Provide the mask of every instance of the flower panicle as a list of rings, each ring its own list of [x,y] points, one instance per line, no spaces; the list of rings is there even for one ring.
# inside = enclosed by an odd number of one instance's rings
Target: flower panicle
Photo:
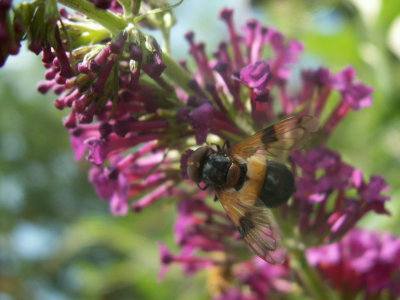
[[[371,104],[372,88],[356,80],[354,69],[348,66],[335,74],[326,68],[306,69],[301,72],[299,90],[288,89],[292,65],[296,63],[303,49],[302,44],[294,40],[288,40],[274,28],[268,28],[254,20],[248,21],[241,32],[235,29],[232,19],[232,9],[223,9],[220,14],[228,29],[228,42],[221,42],[212,59],[208,59],[205,53],[205,44],[196,41],[193,31],[186,34],[190,52],[196,67],[189,86],[194,93],[186,96],[185,105],[180,108],[177,115],[180,121],[188,121],[194,131],[197,144],[203,143],[210,132],[222,138],[244,136],[243,132],[254,131],[284,115],[292,114],[326,116],[319,131],[313,141],[313,147],[305,151],[295,150],[289,157],[296,179],[297,191],[290,202],[278,209],[278,219],[283,222],[295,221],[285,228],[283,234],[292,237],[296,236],[294,231],[299,230],[304,239],[298,242],[305,247],[336,241],[350,233],[359,220],[370,211],[382,214],[388,214],[385,204],[390,198],[383,192],[388,188],[381,175],[375,175],[367,179],[360,170],[342,161],[338,153],[327,148],[324,144],[331,133],[350,110],[356,111]],[[234,227],[217,212],[204,208],[205,203],[199,200],[203,192],[199,192],[178,203],[178,215],[174,226],[176,243],[180,246],[182,253],[200,251],[212,259],[217,253],[224,253],[226,259],[207,266],[207,270],[224,269],[238,281],[227,280],[226,273],[220,281],[225,283],[213,294],[215,299],[231,299],[232,295],[241,299],[264,299],[278,292],[299,292],[303,287],[291,284],[288,276],[293,258],[289,256],[284,266],[272,266],[256,260],[249,260],[243,253],[244,246]],[[193,151],[189,150],[181,156],[181,177],[186,178],[187,159]],[[329,110],[327,103],[335,93],[339,96],[333,110]],[[263,54],[268,46],[271,56],[264,59]],[[281,273],[273,277],[275,267]],[[226,237],[215,240],[213,236]],[[287,231],[287,227],[293,228],[293,232]],[[190,72],[187,65],[182,65]],[[242,118],[238,123],[239,114]]]
[[[292,224],[295,228],[299,228],[306,240],[309,233],[311,238],[315,240],[315,232],[319,238],[318,243],[335,241],[347,233],[368,211],[373,211],[379,214],[390,214],[385,208],[385,202],[390,198],[383,193],[388,187],[381,175],[370,176],[369,181],[365,180],[361,171],[343,162],[337,152],[321,146],[317,148],[313,148],[304,153],[298,150],[293,153],[291,160],[297,176],[296,181],[297,190],[293,197],[293,201],[281,210],[282,214],[296,214],[297,224]],[[334,203],[333,208],[330,203]]]
[[[327,278],[327,282],[336,289],[343,300],[350,296],[371,299],[381,299],[381,297],[388,297],[388,299],[397,299],[400,295],[400,290],[398,287],[398,279],[400,275],[400,267],[398,259],[400,252],[400,238],[395,238],[390,233],[374,232],[362,229],[353,229],[340,241],[332,244],[320,246],[308,249],[306,253],[307,258],[310,264],[315,267]]]
[[[363,172],[341,160],[340,154],[325,146],[327,138],[351,110],[356,111],[371,104],[373,88],[357,81],[354,68],[347,66],[336,74],[323,67],[301,70],[298,89],[291,88],[293,66],[300,58],[304,46],[299,41],[287,39],[280,31],[251,19],[240,29],[235,27],[232,8],[223,8],[219,15],[227,30],[227,40],[220,42],[212,57],[208,57],[205,43],[196,41],[193,31],[186,34],[190,55],[195,67],[191,69],[187,63],[175,63],[160,47],[156,39],[142,32],[135,20],[144,26],[154,27],[159,20],[139,16],[139,7],[128,7],[127,1],[91,0],[90,9],[111,11],[114,19],[127,26],[118,30],[99,26],[96,21],[57,8],[55,0],[19,5],[12,14],[7,0],[0,15],[0,64],[4,64],[7,55],[18,52],[20,41],[26,36],[31,51],[42,54],[42,62],[46,69],[44,81],[38,84],[38,90],[43,93],[51,91],[56,94],[55,108],[69,111],[63,122],[69,133],[75,160],[85,158],[92,164],[88,177],[100,198],[107,199],[112,214],[121,215],[131,210],[138,212],[167,196],[177,200],[177,215],[174,226],[175,241],[181,249],[177,255],[170,252],[164,244],[160,243],[161,279],[170,263],[179,263],[188,275],[206,268],[219,283],[212,288],[213,299],[264,299],[280,293],[289,293],[303,288],[291,283],[292,268],[297,264],[290,255],[283,265],[270,265],[252,256],[245,246],[240,235],[223,211],[204,201],[208,193],[187,184],[187,160],[195,146],[210,141],[228,140],[235,143],[270,123],[289,115],[312,115],[321,119],[321,127],[307,150],[291,152],[289,159],[295,178],[297,190],[289,203],[277,209],[277,219],[287,224],[282,233],[305,248],[339,240],[344,236],[343,245],[348,243],[357,222],[370,211],[380,214],[388,214],[385,204],[390,199],[384,192],[388,186],[379,174],[367,179]],[[309,255],[308,259],[327,279],[332,272],[324,268],[324,262]],[[143,0],[144,11],[156,9],[153,4]],[[166,34],[173,22],[165,23],[159,27]],[[327,101],[336,101],[331,111]],[[385,281],[385,288],[392,283]],[[389,261],[394,257],[386,254]],[[127,18],[133,22],[126,25]]]

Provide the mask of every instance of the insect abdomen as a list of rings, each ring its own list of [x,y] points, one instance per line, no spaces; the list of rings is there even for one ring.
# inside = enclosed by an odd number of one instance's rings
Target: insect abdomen
[[[262,186],[259,194],[259,198],[266,206],[271,208],[276,207],[287,202],[290,197],[295,191],[295,186],[293,174],[291,172],[285,165],[275,161],[268,161],[267,165],[266,172]]]

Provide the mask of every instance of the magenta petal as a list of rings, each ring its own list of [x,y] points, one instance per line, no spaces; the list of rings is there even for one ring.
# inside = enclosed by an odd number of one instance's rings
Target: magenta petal
[[[74,155],[74,159],[78,161],[82,158],[86,150],[86,147],[82,141],[82,139],[72,134],[70,137],[70,143],[73,150]]]
[[[108,174],[107,170],[97,166],[92,166],[89,172],[89,180],[95,188],[96,192],[100,197],[104,199],[109,200],[110,206],[110,210],[113,214],[117,215],[121,215],[126,214],[128,210],[128,206],[127,202],[129,189],[129,183],[126,177],[121,173],[118,174],[118,178],[114,178]]]
[[[361,186],[362,182],[362,171],[359,169],[355,169],[354,171],[353,169],[352,176],[352,181],[353,185],[357,188]]]
[[[92,166],[89,171],[89,181],[94,185],[96,192],[101,198],[106,199],[110,199],[117,188],[118,183],[117,180],[112,180],[107,177],[106,176],[104,172],[103,168],[96,166]]]
[[[257,88],[259,89],[266,85],[267,82],[270,77],[270,68],[268,64],[264,61],[258,61],[253,64],[248,65],[241,69],[240,74],[240,79],[244,84],[250,88]]]
[[[90,151],[86,158],[91,162],[95,164],[99,165],[103,163],[106,157],[106,153],[105,149],[106,143],[101,139],[95,138],[91,138],[85,141],[85,143]]]
[[[379,175],[375,175],[373,176],[372,176],[369,182],[363,185],[359,188],[359,192],[362,199],[367,202],[371,204],[374,203],[382,203],[386,201],[391,197],[384,195],[380,194],[389,187],[388,186],[385,181],[383,177]]]
[[[330,245],[325,245],[307,249],[306,254],[307,259],[310,264],[314,266],[318,264],[322,261],[332,263],[336,263],[340,261],[340,251],[337,244],[334,244]]]
[[[118,176],[118,182],[110,200],[110,209],[113,214],[118,215],[123,215],[127,213],[128,211],[128,203],[127,203],[129,188],[129,183],[126,177],[121,173]]]
[[[132,206],[135,211],[139,211],[151,204],[155,201],[162,197],[166,195],[171,186],[172,182],[166,182],[160,186],[144,196],[137,200]]]
[[[350,66],[346,66],[343,70],[334,76],[333,84],[334,88],[338,89],[339,90],[345,90],[348,86],[353,80],[355,76],[355,70]]]
[[[325,194],[317,193],[315,193],[309,196],[309,198],[310,202],[313,203],[317,203],[322,202],[325,198]]]
[[[370,87],[365,85],[359,82],[354,82],[355,75],[355,71],[352,67],[348,66],[340,72],[334,76],[333,81],[333,87],[340,91],[342,98],[352,109],[357,110],[364,107],[371,105],[372,101],[371,95],[374,90]]]

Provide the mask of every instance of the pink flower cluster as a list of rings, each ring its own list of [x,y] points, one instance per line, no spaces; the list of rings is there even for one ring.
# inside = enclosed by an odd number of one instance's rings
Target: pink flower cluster
[[[237,231],[222,210],[204,201],[208,194],[187,181],[186,166],[191,147],[203,144],[211,134],[217,138],[235,143],[259,129],[288,115],[313,115],[320,119],[322,126],[306,150],[292,152],[289,159],[295,177],[297,190],[289,203],[277,208],[277,220],[285,225],[282,233],[306,249],[308,262],[317,269],[323,282],[328,282],[346,299],[348,293],[360,293],[376,297],[387,291],[393,297],[400,295],[394,279],[398,277],[399,238],[354,229],[355,224],[368,212],[389,214],[384,205],[389,198],[384,192],[388,186],[379,174],[368,178],[361,171],[342,160],[340,154],[328,148],[325,143],[330,134],[351,109],[356,111],[371,104],[372,88],[357,81],[354,69],[348,66],[336,74],[323,67],[302,70],[297,91],[288,87],[293,67],[303,50],[301,42],[286,39],[282,33],[255,20],[249,20],[240,31],[234,27],[231,9],[224,8],[219,15],[227,27],[228,40],[220,43],[210,59],[207,55],[204,43],[196,42],[193,31],[186,34],[190,54],[195,64],[195,70],[191,70],[185,62],[175,63],[161,51],[156,40],[131,24],[120,30],[93,29],[89,20],[78,14],[71,15],[65,10],[54,10],[50,1],[34,2],[29,20],[37,20],[31,24],[19,18],[25,6],[16,7],[12,20],[10,12],[11,1],[2,1],[0,15],[0,64],[4,63],[8,54],[16,54],[21,38],[29,39],[29,48],[36,53],[42,52],[42,60],[46,69],[45,80],[38,85],[39,92],[53,91],[57,96],[55,107],[70,110],[63,122],[69,133],[75,159],[85,158],[93,164],[89,171],[89,179],[99,196],[107,200],[112,214],[124,214],[131,210],[138,211],[168,195],[177,201],[177,215],[174,227],[175,240],[181,252],[174,255],[160,242],[161,278],[171,263],[179,263],[187,274],[208,268],[213,282],[213,299],[265,299],[292,292],[298,287],[291,282],[302,277],[301,270],[293,268],[295,259],[289,251],[284,265],[269,265],[250,254]],[[111,9],[113,20],[126,21],[122,15],[124,8],[118,1],[92,0],[91,8]],[[339,96],[331,111],[327,103],[334,92]],[[71,40],[70,35],[80,36],[86,29],[93,32],[82,39]],[[52,11],[46,16],[43,11]]]

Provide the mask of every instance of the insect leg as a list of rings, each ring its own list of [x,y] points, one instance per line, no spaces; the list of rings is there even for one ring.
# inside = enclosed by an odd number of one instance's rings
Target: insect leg
[[[218,201],[218,197],[217,194],[214,194],[214,200],[213,198],[214,202]]]
[[[229,149],[231,146],[231,144],[229,140],[225,140],[223,145],[222,148],[224,150]]]

